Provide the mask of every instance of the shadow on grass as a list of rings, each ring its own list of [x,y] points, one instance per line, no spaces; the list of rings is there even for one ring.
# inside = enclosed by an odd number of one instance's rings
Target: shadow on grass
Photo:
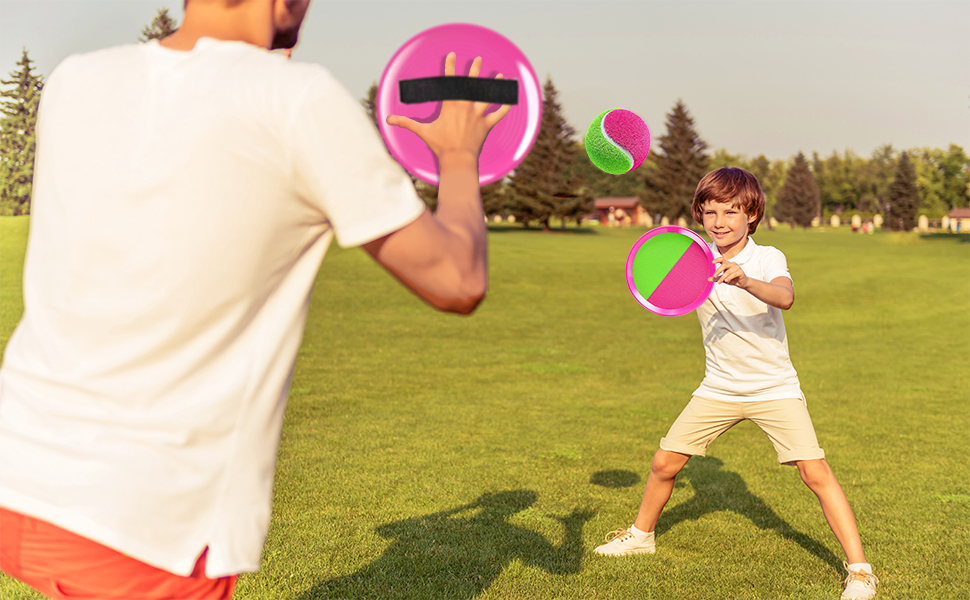
[[[690,499],[662,513],[656,528],[656,535],[661,535],[680,522],[698,519],[704,515],[720,511],[732,511],[748,519],[761,530],[773,530],[782,537],[795,543],[830,566],[841,576],[842,572],[841,561],[823,544],[796,530],[779,516],[763,501],[748,490],[744,481],[737,473],[721,470],[722,461],[716,458],[693,456],[677,477],[678,486],[681,478],[687,479],[696,492]]]
[[[438,598],[471,599],[485,591],[510,562],[517,559],[527,566],[537,567],[557,576],[579,572],[583,555],[582,526],[593,516],[593,512],[576,510],[564,517],[554,517],[565,527],[565,537],[559,546],[554,545],[541,535],[508,523],[510,517],[531,507],[539,495],[530,489],[484,494],[473,502],[450,510],[382,525],[375,530],[379,535],[393,541],[381,557],[353,574],[321,582],[300,596],[301,600],[332,598],[374,599],[379,598]]]
[[[943,240],[951,241],[955,243],[970,243],[970,233],[922,233],[919,237],[925,240],[932,240],[936,241]]]
[[[590,483],[603,487],[614,488],[623,488],[630,487],[640,482],[640,476],[633,472],[624,470],[606,470],[593,473],[590,478]]]

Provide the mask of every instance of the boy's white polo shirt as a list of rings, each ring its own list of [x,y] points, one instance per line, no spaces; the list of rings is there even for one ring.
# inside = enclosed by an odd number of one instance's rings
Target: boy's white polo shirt
[[[24,271],[25,315],[8,343],[0,376],[0,506],[42,519],[170,572],[187,576],[207,546],[206,575],[216,577],[257,569],[270,518],[275,462],[289,384],[320,263],[333,237],[343,246],[356,246],[406,226],[426,210],[408,177],[389,154],[357,101],[322,66],[293,61],[247,44],[202,38],[191,52],[168,51],[156,42],[111,48],[66,59],[48,79],[41,104],[30,237]]]
[[[705,379],[692,395],[723,401],[753,401],[795,398],[803,398],[796,372],[790,359],[786,331],[781,309],[768,305],[744,290],[732,285],[715,283],[712,293],[696,310],[702,331],[706,355]],[[768,282],[777,277],[791,278],[784,253],[774,247],[758,245],[749,237],[746,246],[730,261],[739,265],[748,277]],[[715,244],[709,243],[715,258],[721,256]]]

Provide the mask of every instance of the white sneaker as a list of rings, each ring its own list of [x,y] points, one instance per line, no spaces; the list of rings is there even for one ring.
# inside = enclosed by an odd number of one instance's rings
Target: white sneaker
[[[655,540],[653,532],[649,533],[646,539],[642,541],[638,541],[634,535],[628,530],[616,530],[607,534],[606,539],[609,542],[594,549],[597,554],[608,556],[620,556],[644,553],[655,553]]]
[[[845,581],[845,589],[841,596],[841,600],[871,600],[876,594],[876,588],[879,582],[877,577],[873,574],[861,570],[857,571],[852,571],[848,570],[848,566],[845,562],[843,567],[847,570],[848,575]]]

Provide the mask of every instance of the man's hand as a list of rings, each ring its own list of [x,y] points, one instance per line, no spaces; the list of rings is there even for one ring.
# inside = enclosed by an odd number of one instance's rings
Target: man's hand
[[[452,101],[443,101],[439,117],[431,123],[420,123],[406,117],[390,114],[385,121],[390,125],[400,127],[413,132],[422,139],[441,161],[444,156],[452,153],[469,154],[477,159],[488,133],[511,109],[511,105],[502,105],[500,109],[486,116],[485,112],[490,105],[484,102]],[[445,76],[455,76],[456,53],[452,52],[447,55],[445,63]],[[482,62],[481,57],[476,57],[472,64],[469,73],[469,77],[478,77]],[[495,79],[502,79],[504,75],[500,74]]]
[[[419,123],[402,116],[392,115],[387,117],[387,124],[408,129],[420,137],[438,157],[440,172],[438,208],[434,216],[427,212],[404,228],[364,245],[364,250],[418,296],[439,310],[467,314],[477,307],[487,291],[487,234],[479,191],[478,158],[488,133],[512,108],[507,105],[485,116],[489,103],[464,101],[444,101],[438,118],[432,123]],[[451,52],[446,59],[445,76],[454,76],[456,55]],[[481,57],[474,59],[468,76],[477,77],[481,68]]]

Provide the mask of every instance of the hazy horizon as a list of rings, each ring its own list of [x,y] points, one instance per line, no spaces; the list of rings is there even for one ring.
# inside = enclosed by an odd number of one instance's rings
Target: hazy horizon
[[[766,2],[739,0],[613,2],[524,0],[520,1],[313,1],[293,59],[323,64],[358,98],[362,98],[397,49],[417,33],[442,23],[469,22],[494,29],[522,48],[541,80],[551,75],[567,120],[580,137],[596,114],[611,108],[626,108],[643,116],[657,140],[665,131],[665,118],[678,98],[684,101],[709,149],[786,160],[800,152],[825,156],[849,150],[865,158],[885,143],[902,150],[923,147],[947,148],[952,142],[970,151],[970,3],[961,1],[836,1],[816,0]],[[67,55],[134,41],[163,6],[181,23],[182,3],[177,0],[1,0],[0,15],[0,73],[7,79],[25,47],[45,78]]]

